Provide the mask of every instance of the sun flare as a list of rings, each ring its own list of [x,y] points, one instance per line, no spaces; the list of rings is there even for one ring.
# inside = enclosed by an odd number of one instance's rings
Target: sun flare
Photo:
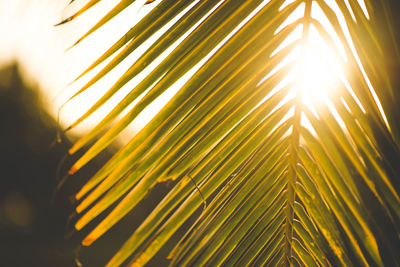
[[[330,50],[327,46],[319,45],[315,45],[308,43],[303,46],[303,54],[300,58],[299,69],[299,77],[298,86],[302,92],[302,100],[304,104],[313,106],[314,108],[323,102],[329,99],[329,95],[335,92],[336,89],[340,82],[340,77],[344,67],[335,59],[335,53]]]
[[[290,54],[267,75],[263,80],[264,81],[288,64],[293,64],[294,67],[292,72],[288,73],[287,80],[292,82],[293,87],[288,97],[283,100],[284,103],[299,94],[302,104],[304,105],[316,114],[318,110],[324,106],[332,109],[331,100],[334,95],[340,95],[339,91],[346,87],[346,76],[349,75],[346,65],[348,60],[344,48],[343,40],[338,37],[324,13],[321,9],[317,2],[313,2],[311,8],[310,21],[300,23],[275,50],[271,55],[271,58],[290,45],[297,44]],[[303,3],[296,8],[296,9],[275,32],[275,35],[279,34],[284,29],[304,16],[305,12],[305,4]],[[346,26],[339,15],[340,13],[334,1],[326,1],[331,7],[337,11],[338,19],[345,34],[348,35]],[[311,126],[307,120],[302,121],[303,126],[312,130]],[[324,33],[321,29],[322,27],[330,37],[330,39],[324,38]],[[307,34],[304,36],[305,26],[307,23]],[[351,39],[347,36],[348,45],[351,44]],[[291,1],[286,1],[284,6],[288,5]],[[335,114],[335,110],[330,110]]]

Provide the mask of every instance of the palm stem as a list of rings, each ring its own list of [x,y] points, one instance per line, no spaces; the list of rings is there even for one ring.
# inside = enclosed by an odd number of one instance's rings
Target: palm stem
[[[293,125],[291,139],[291,144],[289,148],[290,161],[289,170],[289,180],[287,186],[287,200],[286,213],[285,236],[286,237],[285,244],[284,266],[291,266],[292,250],[293,232],[294,210],[295,197],[296,195],[295,189],[297,178],[296,167],[299,161],[298,154],[301,122],[302,104],[302,91],[303,93],[302,83],[298,86],[296,86],[296,91],[293,121]],[[304,17],[302,39],[302,59],[306,56],[307,51],[305,46],[308,40],[309,28],[311,13],[312,1],[307,0],[304,13]],[[302,73],[304,68],[300,67],[298,80],[301,80]]]

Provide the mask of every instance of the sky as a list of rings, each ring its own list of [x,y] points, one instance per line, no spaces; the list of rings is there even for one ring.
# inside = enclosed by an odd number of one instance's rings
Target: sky
[[[72,5],[68,5],[71,0],[0,0],[0,7],[0,68],[17,61],[27,83],[38,86],[41,91],[42,101],[53,116],[57,119],[59,107],[85,83],[96,71],[87,75],[73,84],[69,85],[77,76],[150,10],[150,6],[139,8],[146,0],[137,1],[109,23],[76,46],[70,48],[78,39],[119,1],[113,0],[103,0],[87,12],[68,23],[55,27],[54,25],[68,17],[85,4],[87,0],[75,0]],[[139,51],[135,52],[113,72],[93,87],[86,93],[66,105],[62,110],[60,114],[62,128],[66,128],[81,114],[116,80],[118,76],[138,55]],[[109,103],[93,116],[73,130],[72,134],[82,134],[110,109],[113,103]],[[113,98],[114,102],[122,98],[133,85],[139,81],[135,79]],[[142,125],[146,122],[139,119],[136,124]]]

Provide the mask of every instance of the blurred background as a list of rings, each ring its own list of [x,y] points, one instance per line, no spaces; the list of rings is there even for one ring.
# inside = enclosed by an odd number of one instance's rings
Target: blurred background
[[[78,156],[64,158],[72,142],[94,125],[98,118],[107,112],[112,103],[102,109],[78,127],[62,137],[62,143],[56,143],[57,127],[64,129],[89,107],[135,58],[135,53],[113,72],[83,95],[63,108],[60,115],[60,125],[57,124],[57,117],[60,106],[84,84],[93,74],[89,74],[80,81],[68,86],[87,66],[126,32],[132,25],[149,11],[151,7],[138,8],[146,1],[138,1],[99,31],[77,46],[70,48],[74,42],[92,26],[119,0],[103,0],[86,14],[69,23],[57,27],[53,26],[88,2],[84,0],[78,0],[68,7],[70,0],[0,0],[0,178],[0,266],[88,266],[103,266],[110,258],[151,210],[160,197],[166,192],[166,187],[161,185],[154,190],[150,196],[113,230],[89,248],[80,249],[79,243],[90,229],[77,233],[73,232],[74,212],[73,195],[94,172],[109,158],[112,153],[148,119],[140,117],[126,133],[109,149],[68,180],[60,190],[55,190],[58,181],[65,173]],[[165,264],[165,251],[149,265]],[[112,101],[117,101],[123,97],[127,89],[114,97]],[[124,88],[130,88],[138,81],[133,81]]]

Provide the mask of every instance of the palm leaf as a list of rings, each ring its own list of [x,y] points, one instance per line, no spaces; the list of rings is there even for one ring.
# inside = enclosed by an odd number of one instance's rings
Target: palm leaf
[[[399,146],[399,109],[395,102],[398,95],[389,65],[379,60],[391,57],[400,62],[388,5],[385,1],[366,1],[368,16],[363,10],[362,1],[350,0],[314,1],[254,0],[250,1],[220,0],[182,1],[162,0],[140,21],[76,79],[83,76],[111,56],[112,60],[72,97],[76,97],[103,77],[160,29],[165,31],[98,101],[69,128],[73,128],[104,104],[130,80],[141,73],[163,54],[162,59],[97,126],[79,140],[70,150],[71,154],[93,143],[68,173],[73,174],[102,151],[148,106],[167,91],[173,89],[176,93],[157,115],[106,163],[77,194],[79,219],[75,227],[80,230],[114,204],[108,215],[91,230],[82,243],[87,246],[98,239],[138,204],[157,183],[171,181],[175,185],[151,213],[133,233],[107,265],[118,266],[131,258],[130,266],[144,266],[195,212],[203,207],[203,211],[170,253],[171,265],[210,266],[278,265],[321,266],[395,266],[400,265],[400,258],[396,250],[400,247]],[[306,85],[301,82],[306,66],[303,59],[310,53],[311,31],[315,31],[334,52],[336,59],[345,67],[327,100],[315,107],[304,104],[303,98],[307,96]],[[82,40],[134,2],[122,0],[77,42]],[[89,1],[82,9],[63,23],[80,15],[99,1]],[[318,8],[325,18],[325,24],[313,15]],[[293,20],[292,15],[299,11],[301,15]],[[317,79],[318,73],[312,73],[312,79]],[[183,79],[184,83],[178,87],[177,82]],[[301,33],[291,37],[296,31]]]

